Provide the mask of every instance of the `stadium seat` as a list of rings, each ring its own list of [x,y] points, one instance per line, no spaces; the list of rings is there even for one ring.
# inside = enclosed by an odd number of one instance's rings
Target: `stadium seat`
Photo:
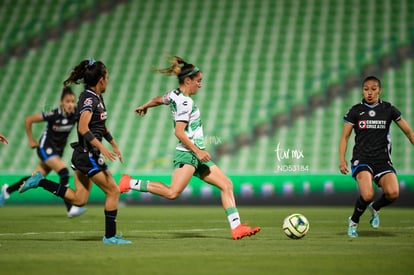
[[[237,1],[176,1],[125,1],[107,13],[98,15],[71,31],[64,32],[59,39],[48,41],[39,48],[31,49],[21,58],[11,58],[1,70],[0,81],[4,92],[0,93],[0,131],[9,137],[11,145],[0,148],[1,164],[0,171],[30,173],[37,163],[37,156],[27,145],[23,122],[26,115],[58,104],[62,82],[79,60],[91,57],[104,60],[110,72],[110,82],[105,98],[109,115],[108,123],[124,155],[124,164],[115,163],[111,164],[114,173],[137,170],[148,172],[171,172],[171,158],[176,139],[173,134],[170,111],[165,106],[150,111],[146,117],[138,118],[133,112],[134,108],[151,98],[178,86],[176,78],[153,73],[152,68],[168,65],[163,58],[168,54],[177,54],[199,66],[203,72],[203,87],[194,98],[201,111],[209,150],[213,153],[219,143],[229,143],[234,153],[215,160],[225,171],[271,173],[275,170],[276,147],[279,143],[286,148],[303,150],[305,160],[292,163],[309,163],[312,172],[337,173],[337,145],[342,126],[342,117],[349,107],[360,100],[360,89],[353,89],[346,98],[336,97],[331,103],[292,121],[291,125],[276,128],[271,136],[253,137],[256,126],[270,124],[273,116],[288,113],[292,106],[304,105],[312,95],[323,93],[326,86],[339,83],[348,75],[357,76],[364,65],[377,61],[393,49],[388,40],[395,36],[397,46],[407,44],[412,38],[410,15],[414,12],[414,4],[407,0],[387,1],[388,9],[375,8],[373,0],[364,2],[340,1],[336,3],[325,1],[310,2],[241,0]],[[46,1],[44,5],[26,5],[24,0],[9,1],[0,12],[0,36],[3,42],[9,36],[14,43],[22,43],[20,26],[39,18],[51,18],[45,28],[59,25],[62,8],[67,7],[66,18],[76,17],[81,11],[97,5],[98,1],[89,0],[78,6],[69,1]],[[408,92],[406,97],[396,96],[399,92],[409,90],[412,86],[413,62],[407,61],[399,68],[385,72],[382,78],[384,85],[384,97],[399,107],[409,122],[413,123],[412,100]],[[411,171],[414,163],[411,146],[395,126],[392,133],[395,146],[394,161],[402,172]],[[237,147],[235,141],[241,135],[253,138],[250,145]],[[65,154],[65,161],[69,162],[71,151],[69,147]],[[33,36],[41,30],[41,23],[37,22]],[[43,129],[43,125],[34,129],[37,137]],[[377,16],[366,16],[361,10],[373,12]],[[76,87],[77,95],[83,87]],[[0,53],[7,49],[3,44]]]

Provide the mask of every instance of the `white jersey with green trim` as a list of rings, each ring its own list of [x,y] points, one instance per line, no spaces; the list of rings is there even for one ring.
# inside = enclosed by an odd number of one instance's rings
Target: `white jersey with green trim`
[[[172,117],[174,122],[174,128],[176,123],[177,122],[181,121],[187,123],[185,130],[187,136],[197,147],[201,149],[205,149],[203,130],[199,109],[195,104],[191,97],[185,96],[179,89],[175,89],[166,93],[162,98],[163,104],[169,105],[172,113]],[[191,151],[184,145],[180,141],[175,149],[182,151]]]

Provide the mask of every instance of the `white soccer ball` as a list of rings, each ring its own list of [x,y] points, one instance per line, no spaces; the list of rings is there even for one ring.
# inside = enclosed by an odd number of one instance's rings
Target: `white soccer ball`
[[[290,215],[284,219],[283,226],[283,230],[286,235],[290,238],[295,239],[299,239],[305,236],[309,229],[309,222],[305,216],[301,214],[297,213]]]

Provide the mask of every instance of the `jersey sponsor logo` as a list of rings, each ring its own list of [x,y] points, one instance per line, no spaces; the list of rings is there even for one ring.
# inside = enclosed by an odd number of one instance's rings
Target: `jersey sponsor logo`
[[[358,122],[358,128],[361,129],[366,129],[367,124],[366,126],[366,120],[361,120],[359,121]]]
[[[56,132],[70,132],[73,127],[73,125],[67,125],[63,126],[63,125],[61,126],[57,125],[53,125],[53,130]]]
[[[85,100],[83,104],[83,107],[87,107],[92,106],[93,101],[92,98],[89,98],[85,99]]]
[[[386,129],[386,120],[359,120],[358,123],[358,128],[361,129]]]

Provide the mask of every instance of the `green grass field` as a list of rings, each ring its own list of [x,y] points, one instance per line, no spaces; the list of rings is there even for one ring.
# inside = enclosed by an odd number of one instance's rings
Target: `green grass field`
[[[183,274],[413,274],[414,266],[414,213],[412,208],[389,207],[381,212],[381,227],[376,230],[370,228],[367,213],[362,217],[359,231],[360,237],[352,240],[346,236],[347,219],[352,207],[239,207],[242,221],[261,226],[262,230],[258,235],[238,241],[231,240],[229,228],[222,208],[218,206],[127,206],[119,209],[118,222],[118,232],[134,243],[128,246],[108,246],[101,243],[104,227],[103,206],[89,205],[87,213],[83,216],[71,219],[67,218],[63,206],[7,206],[0,208],[0,274]],[[310,229],[307,236],[299,240],[288,239],[282,232],[281,225],[285,216],[295,212],[302,212],[310,220]]]

